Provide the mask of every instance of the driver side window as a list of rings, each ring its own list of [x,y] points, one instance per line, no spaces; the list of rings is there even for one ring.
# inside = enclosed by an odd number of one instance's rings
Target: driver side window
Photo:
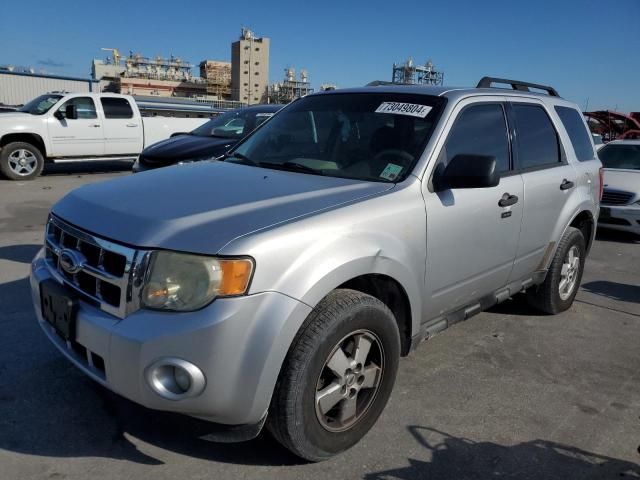
[[[452,158],[459,154],[495,156],[498,171],[505,172],[509,170],[509,145],[505,115],[501,104],[485,104],[469,105],[458,115],[438,158],[438,169],[444,169]]]
[[[95,106],[93,99],[89,97],[76,97],[67,101],[59,108],[59,112],[61,113],[64,118],[66,118],[66,110],[67,106],[71,105],[75,105],[77,113],[77,119],[93,119],[97,118]]]

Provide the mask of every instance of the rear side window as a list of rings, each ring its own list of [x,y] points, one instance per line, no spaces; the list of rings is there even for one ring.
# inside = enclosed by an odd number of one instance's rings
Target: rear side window
[[[513,108],[516,125],[516,146],[520,169],[528,169],[544,167],[552,167],[558,165],[561,160],[558,137],[554,127],[546,112],[542,107],[535,105],[513,104]]]
[[[555,109],[572,143],[576,156],[579,161],[589,161],[595,158],[593,148],[586,128],[583,121],[582,116],[578,111],[573,108],[561,106],[555,106]]]
[[[101,102],[106,119],[124,119],[133,117],[133,111],[128,101],[123,98],[114,98],[102,97]]]
[[[462,154],[495,156],[497,169],[501,172],[509,171],[509,149],[506,123],[503,109],[500,104],[482,104],[469,106],[457,117],[439,157],[439,161],[444,168],[454,156]]]

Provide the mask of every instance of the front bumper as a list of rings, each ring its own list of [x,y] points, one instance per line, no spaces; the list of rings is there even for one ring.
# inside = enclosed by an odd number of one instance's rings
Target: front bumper
[[[638,234],[640,234],[640,205],[632,204],[634,205],[616,206],[602,205],[601,208],[598,224],[600,228],[605,228],[631,232]]]
[[[181,413],[228,425],[256,424],[265,417],[280,369],[295,333],[312,309],[308,306],[281,293],[270,292],[229,299],[218,299],[202,310],[186,313],[174,313],[139,310],[121,320],[81,301],[77,315],[75,342],[65,342],[43,318],[40,308],[40,282],[53,278],[40,253],[33,261],[30,280],[32,297],[38,322],[49,339],[67,358],[93,379],[122,396],[149,408]],[[145,371],[148,366],[165,357],[179,358],[195,364],[204,374],[206,385],[198,396],[177,400],[171,400],[161,397],[150,387],[145,378]]]

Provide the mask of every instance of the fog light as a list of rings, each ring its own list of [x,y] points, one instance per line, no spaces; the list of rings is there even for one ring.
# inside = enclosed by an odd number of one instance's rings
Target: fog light
[[[145,375],[147,382],[154,392],[166,399],[173,400],[179,400],[199,395],[204,389],[206,383],[204,375],[200,369],[193,364],[184,360],[177,358],[162,358],[146,368]]]

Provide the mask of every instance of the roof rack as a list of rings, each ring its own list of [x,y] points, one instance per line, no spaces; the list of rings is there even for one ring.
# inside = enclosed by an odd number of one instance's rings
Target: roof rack
[[[524,91],[531,92],[530,88],[533,88],[545,91],[551,96],[560,97],[557,91],[553,87],[516,80],[497,78],[485,76],[477,84],[476,88],[492,88],[492,83],[506,84],[511,86],[513,90]]]

